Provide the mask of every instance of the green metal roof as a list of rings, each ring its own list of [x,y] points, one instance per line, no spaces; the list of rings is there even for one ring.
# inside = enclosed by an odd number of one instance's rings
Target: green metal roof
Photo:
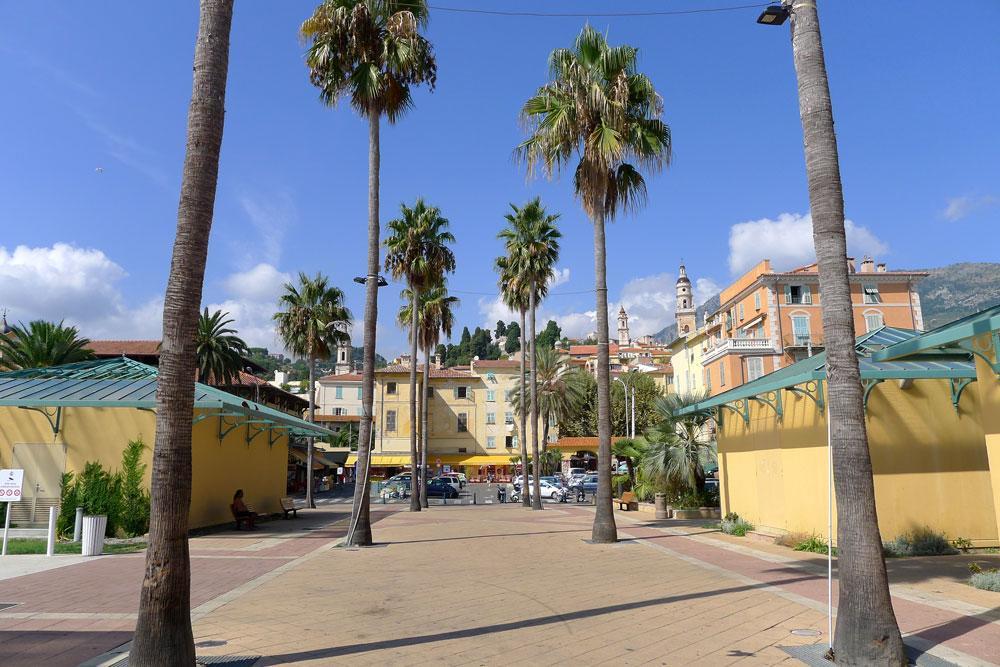
[[[992,334],[994,348],[1000,348],[1000,304],[960,319],[875,352],[872,356],[874,360],[881,362],[921,355],[925,358],[932,358],[930,355],[963,353],[973,351],[961,345],[964,341],[985,334]],[[1000,357],[997,362],[988,361],[999,372]],[[1000,356],[1000,349],[995,349],[995,353]]]
[[[158,378],[158,369],[126,357],[81,362],[52,367],[25,369],[0,373],[0,407],[45,408],[84,407],[155,409]],[[286,430],[295,435],[327,436],[333,432],[281,411],[245,400],[216,388],[195,382],[195,409],[208,412],[207,416],[244,417],[253,424]]]
[[[856,338],[856,346],[862,380],[911,379],[976,379],[975,365],[969,353],[962,351],[927,359],[876,361],[874,356],[883,350],[907,343],[921,335],[917,331],[890,327],[884,327]],[[826,379],[826,353],[824,351],[681,410],[680,414],[711,408],[809,382]]]

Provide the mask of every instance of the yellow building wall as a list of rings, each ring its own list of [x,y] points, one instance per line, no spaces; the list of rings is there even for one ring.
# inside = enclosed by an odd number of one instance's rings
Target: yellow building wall
[[[237,487],[244,489],[247,503],[260,513],[278,512],[280,498],[285,495],[288,458],[287,437],[283,435],[271,446],[266,432],[259,435],[247,446],[247,427],[234,428],[220,444],[218,437],[218,418],[208,418],[195,425],[192,434],[192,498],[189,517],[191,529],[232,521],[229,504]],[[122,451],[128,441],[141,438],[148,447],[143,461],[147,466],[144,484],[149,488],[152,466],[152,450],[155,438],[155,415],[151,412],[128,408],[63,408],[60,433],[55,437],[47,420],[38,412],[16,408],[0,407],[0,467],[9,467],[13,459],[13,445],[21,443],[59,443],[66,446],[65,472],[81,472],[87,462],[98,461],[105,469],[116,470],[120,468]]]
[[[966,398],[969,394],[975,394],[978,398],[982,423],[986,453],[991,473],[991,489],[994,506],[1000,509],[1000,380],[985,360],[976,355],[977,382],[966,389],[961,405],[964,409]],[[995,362],[997,351],[992,350],[992,343],[989,334],[984,334],[970,341],[974,348],[982,352]],[[1000,533],[1000,513],[997,514],[997,529]]]
[[[918,380],[905,390],[895,380],[880,383],[871,394],[867,421],[880,530],[886,541],[916,526],[927,526],[952,538],[965,537],[978,546],[998,545],[997,506],[984,439],[979,398],[967,391],[962,398],[960,413],[953,409],[947,380]],[[783,393],[784,420],[778,422],[771,407],[751,400],[749,426],[737,415],[725,410],[718,438],[723,512],[736,512],[765,531],[825,535],[827,530],[828,462],[826,419],[810,399]]]

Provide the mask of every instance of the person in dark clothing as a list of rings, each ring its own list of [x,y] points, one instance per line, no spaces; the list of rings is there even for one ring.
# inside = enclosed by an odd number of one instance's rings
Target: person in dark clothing
[[[233,499],[232,508],[234,515],[238,518],[246,518],[248,527],[251,530],[255,529],[255,522],[257,513],[250,510],[244,502],[244,490],[238,489],[235,493]]]

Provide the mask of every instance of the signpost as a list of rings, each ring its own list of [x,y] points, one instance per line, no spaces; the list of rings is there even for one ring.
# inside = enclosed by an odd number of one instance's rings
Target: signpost
[[[23,478],[23,469],[0,469],[0,502],[4,502],[8,503],[5,513],[4,528],[2,542],[2,549],[0,549],[0,555],[6,556],[8,541],[8,532],[10,523],[11,507],[10,503],[21,501]]]

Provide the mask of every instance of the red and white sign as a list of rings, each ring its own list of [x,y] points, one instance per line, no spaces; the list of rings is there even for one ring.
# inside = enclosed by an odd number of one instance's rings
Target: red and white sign
[[[21,497],[23,480],[23,469],[0,469],[0,502],[13,502],[20,501]]]

